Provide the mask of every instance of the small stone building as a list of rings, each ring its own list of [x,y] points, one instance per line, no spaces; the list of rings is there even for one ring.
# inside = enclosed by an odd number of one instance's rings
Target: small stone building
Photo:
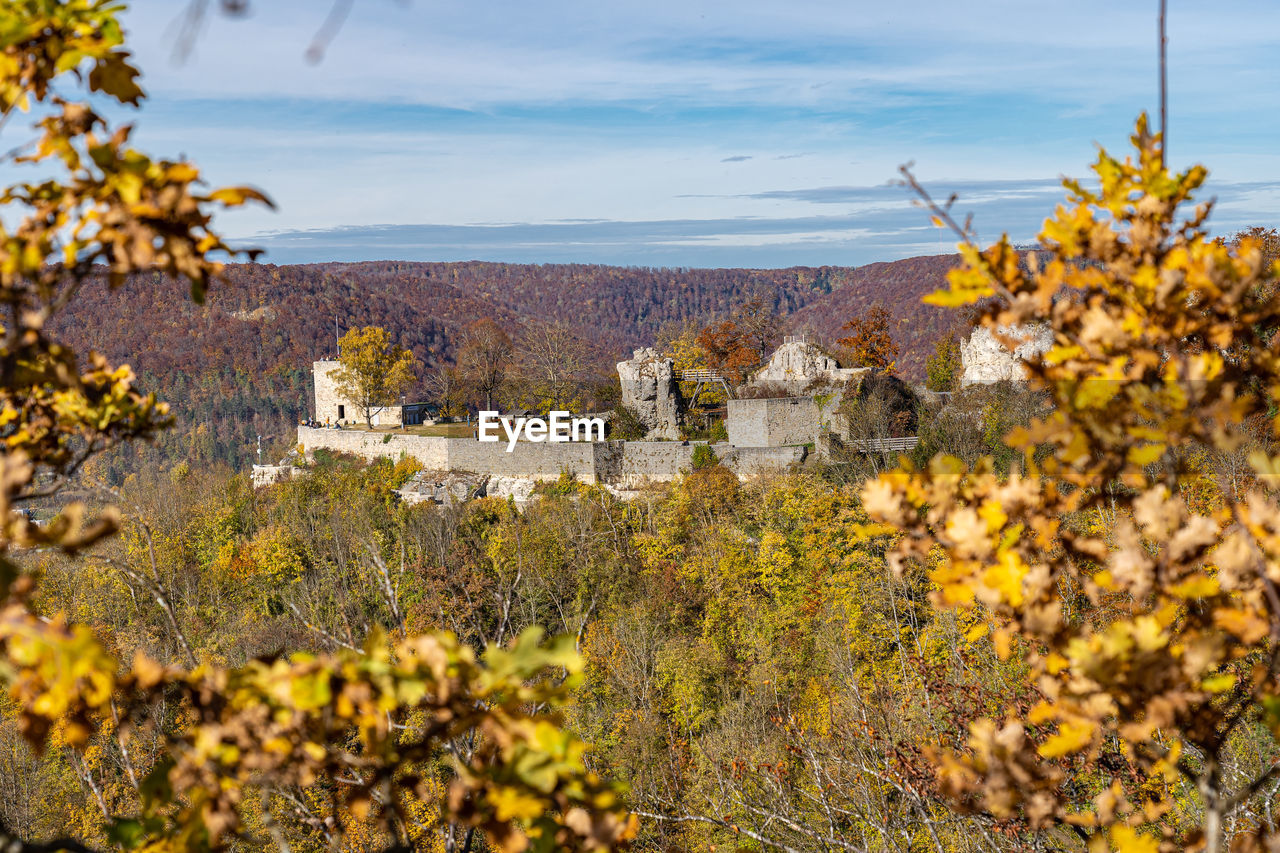
[[[336,381],[334,375],[341,365],[338,360],[321,360],[313,363],[314,400],[314,419],[321,424],[337,424],[350,425],[361,424],[364,420],[358,407],[338,393]],[[374,410],[372,421],[375,426],[398,427],[402,425],[402,407],[398,404]]]
[[[812,397],[791,397],[751,399],[732,399],[727,402],[726,426],[729,444],[735,447],[778,447],[808,444],[814,442],[819,422],[819,407]]]

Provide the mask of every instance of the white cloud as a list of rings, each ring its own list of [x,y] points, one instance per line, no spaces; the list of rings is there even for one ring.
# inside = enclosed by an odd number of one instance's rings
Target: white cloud
[[[281,205],[276,215],[253,210],[224,217],[222,225],[238,233],[413,221],[454,225],[579,219],[666,221],[722,220],[744,216],[804,219],[816,211],[868,217],[884,209],[883,195],[864,201],[819,191],[883,185],[910,158],[922,179],[983,182],[985,193],[964,203],[1029,202],[1051,208],[1053,188],[1024,183],[1004,189],[989,182],[1086,175],[1094,139],[1122,151],[1133,115],[1154,105],[1154,26],[1152,4],[1089,0],[1071,3],[805,0],[593,1],[442,0],[412,3],[370,0],[358,4],[321,65],[308,65],[302,56],[329,3],[257,0],[249,20],[212,18],[185,65],[170,63],[178,2],[135,0],[128,21],[154,102],[142,115],[140,137],[146,144],[192,156],[215,182],[250,182],[266,188]],[[1280,176],[1280,155],[1272,154],[1277,120],[1257,99],[1280,87],[1280,65],[1272,61],[1280,5],[1231,0],[1213,4],[1175,4],[1171,17],[1172,155],[1207,162],[1221,181],[1259,181]],[[1276,215],[1275,190],[1263,188],[1223,206],[1231,216]],[[731,248],[732,239],[702,234],[691,238]]]

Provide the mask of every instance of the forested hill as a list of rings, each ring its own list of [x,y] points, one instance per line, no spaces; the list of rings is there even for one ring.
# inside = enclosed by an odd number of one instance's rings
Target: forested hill
[[[185,285],[155,277],[136,277],[114,293],[92,284],[53,325],[71,342],[133,365],[147,386],[172,404],[179,425],[147,455],[247,465],[259,435],[278,448],[308,405],[310,362],[333,352],[334,329],[379,324],[428,363],[451,357],[458,331],[485,316],[517,333],[526,321],[567,322],[592,344],[602,370],[636,346],[651,343],[663,325],[673,321],[710,322],[754,297],[768,299],[791,331],[810,330],[832,341],[845,321],[879,301],[901,320],[896,332],[903,352],[898,365],[903,375],[916,376],[948,320],[942,313],[919,304],[920,295],[937,288],[954,257],[935,256],[855,268],[826,267],[773,270],[721,269],[659,269],[589,265],[524,265],[477,262],[450,263],[382,262],[282,266],[251,264],[230,266],[225,282],[212,289],[204,307],[191,304]]]
[[[925,359],[933,353],[936,341],[962,321],[962,312],[922,304],[921,297],[945,286],[945,274],[958,263],[958,258],[954,254],[918,257],[839,270],[840,284],[826,296],[813,301],[794,312],[790,318],[791,327],[812,329],[820,339],[831,341],[841,337],[840,328],[849,318],[858,316],[877,303],[886,308],[894,319],[893,337],[900,350],[896,371],[905,378],[923,379]]]

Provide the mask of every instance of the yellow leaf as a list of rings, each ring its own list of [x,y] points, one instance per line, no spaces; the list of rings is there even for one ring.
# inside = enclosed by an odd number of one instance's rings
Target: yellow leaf
[[[1236,684],[1237,680],[1236,675],[1229,673],[1223,673],[1218,675],[1209,677],[1202,680],[1201,685],[1203,689],[1211,693],[1219,694],[1228,691]]]
[[[499,821],[526,820],[535,818],[547,811],[548,805],[541,799],[517,788],[506,786],[501,786],[487,797],[495,809],[495,816]]]
[[[1251,645],[1259,641],[1269,633],[1267,622],[1252,611],[1230,608],[1219,608],[1214,611],[1213,620],[1216,625],[1226,631],[1238,637],[1245,645]]]
[[[1097,727],[1095,723],[1085,720],[1073,720],[1060,723],[1058,732],[1050,737],[1039,747],[1038,752],[1043,758],[1054,758],[1078,752],[1091,744]]]
[[[210,194],[209,198],[228,206],[239,206],[250,200],[255,200],[270,207],[274,207],[271,201],[261,192],[250,187],[226,187],[216,190]]]
[[[1167,446],[1162,443],[1136,445],[1127,452],[1128,461],[1136,465],[1143,466],[1154,463],[1165,453]]]
[[[1008,520],[1008,516],[998,501],[989,499],[983,502],[978,512],[979,516],[985,521],[989,533],[995,533],[1001,529]]]
[[[993,633],[993,643],[998,658],[1003,661],[1008,660],[1012,650],[1012,635],[1010,631],[1006,629],[1000,629]]]
[[[1132,828],[1124,825],[1115,825],[1110,830],[1110,849],[1116,853],[1159,853],[1159,843],[1157,839],[1150,836],[1142,835]]]
[[[1219,583],[1216,578],[1205,575],[1198,575],[1171,587],[1169,591],[1174,596],[1187,600],[1212,597],[1220,591]]]

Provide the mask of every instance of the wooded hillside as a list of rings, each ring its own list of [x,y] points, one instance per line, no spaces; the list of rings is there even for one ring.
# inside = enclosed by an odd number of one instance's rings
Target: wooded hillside
[[[753,297],[769,302],[790,331],[807,330],[834,341],[842,324],[877,301],[893,312],[902,355],[897,368],[904,377],[919,378],[925,358],[946,326],[945,312],[919,304],[921,295],[938,288],[954,257],[936,256],[851,268],[828,267],[773,270],[721,269],[661,269],[588,265],[523,265],[476,262],[454,263],[379,262],[282,266],[245,263],[229,267],[226,282],[211,289],[205,306],[192,305],[185,285],[158,277],[133,277],[115,294],[99,282],[87,284],[85,294],[54,322],[54,331],[80,346],[133,365],[144,385],[172,405],[179,427],[163,435],[157,448],[138,447],[126,453],[246,465],[261,434],[268,448],[290,441],[293,424],[309,410],[311,361],[334,353],[335,328],[381,325],[429,366],[452,358],[460,330],[486,316],[516,334],[525,322],[566,322],[591,344],[597,368],[603,376],[634,347],[652,342],[665,323],[714,321]]]

